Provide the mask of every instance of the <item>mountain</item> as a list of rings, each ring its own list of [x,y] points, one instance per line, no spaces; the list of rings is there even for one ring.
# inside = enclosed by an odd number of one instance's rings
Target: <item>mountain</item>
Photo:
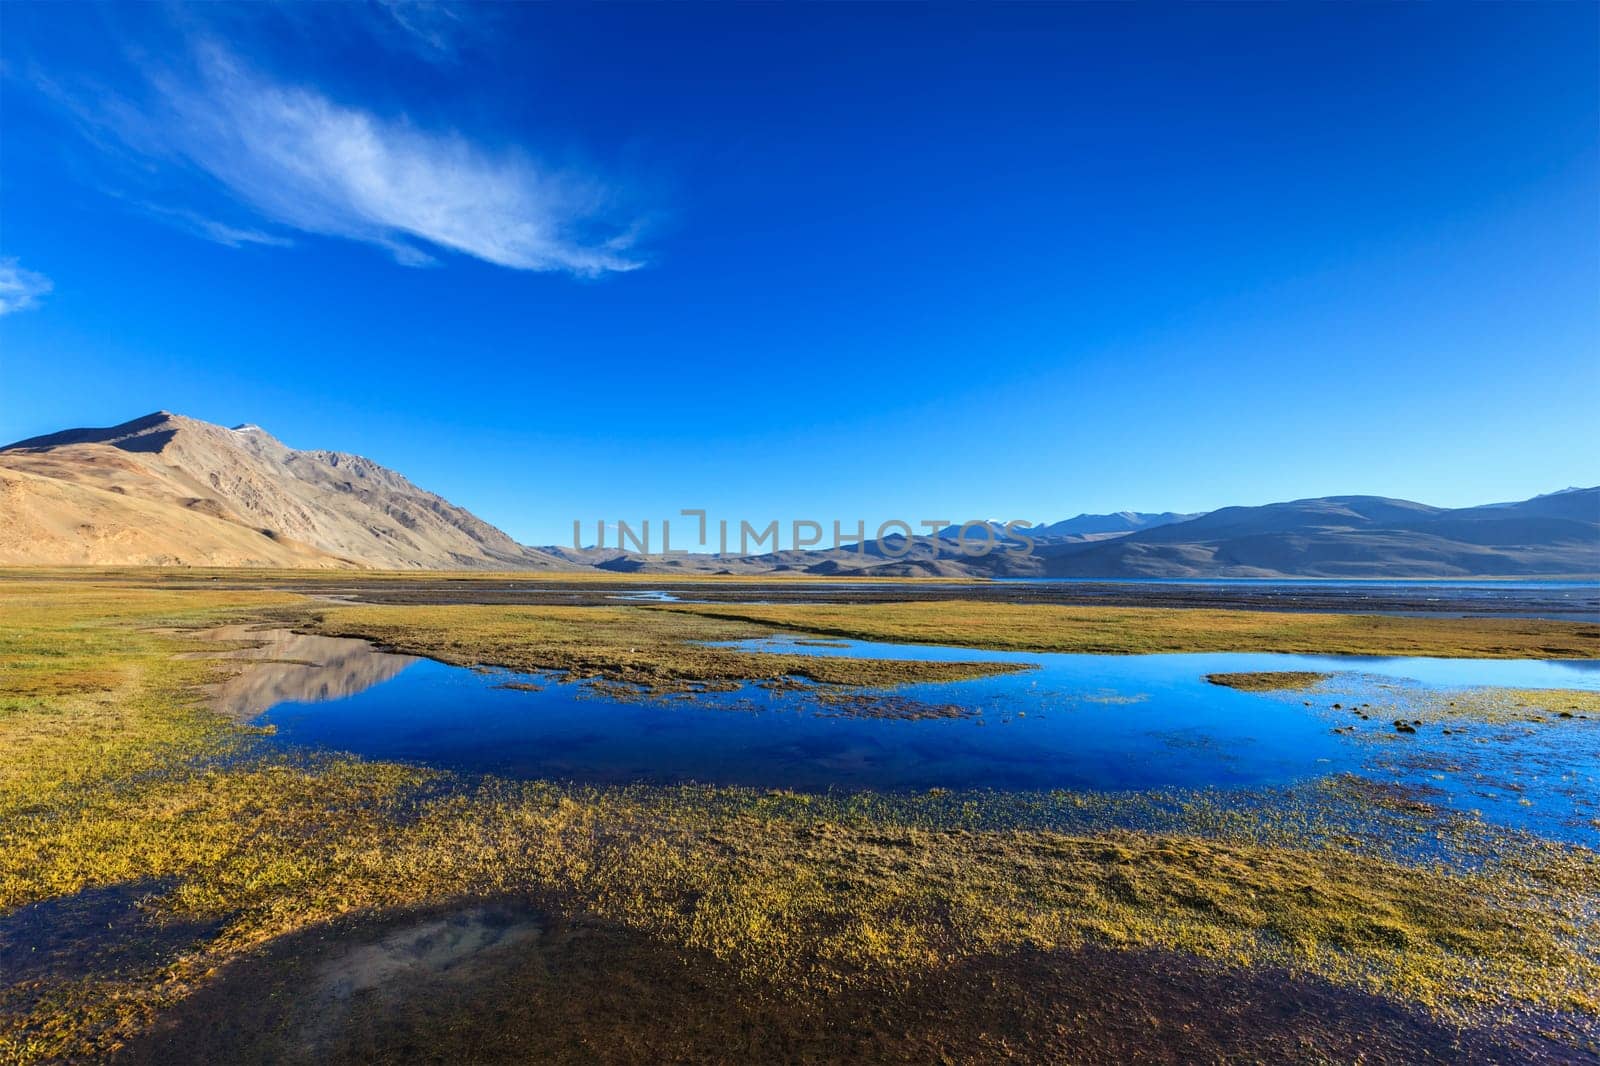
[[[1026,532],[1036,540],[1074,537],[1087,538],[1121,535],[1188,521],[1201,516],[1197,514],[1181,514],[1172,512],[1152,513],[1122,511],[1111,514],[1081,514],[1073,518],[1046,525],[1036,526]]]
[[[940,544],[923,535],[908,545],[902,537],[820,551],[785,551],[752,556],[698,556],[668,561],[609,551],[549,549],[575,562],[617,572],[798,573],[863,577],[1282,578],[1405,578],[1585,576],[1600,575],[1600,488],[1569,489],[1524,501],[1454,509],[1374,496],[1323,497],[1250,507],[1230,507],[1199,515],[1125,513],[1091,516],[1007,531],[1002,523],[988,523],[997,546],[984,557],[962,557],[953,543],[961,527],[940,529]],[[982,529],[970,528],[969,543],[982,542]],[[1022,536],[1035,541],[1031,551],[1020,552]]]
[[[495,527],[367,458],[332,451],[296,451],[251,424],[232,429],[162,411],[114,427],[73,430],[21,441],[0,450],[0,564],[45,564],[360,567],[399,569],[549,568],[564,565],[546,553],[523,547]]]
[[[941,538],[953,541],[964,539],[969,543],[977,543],[983,539],[982,527],[987,526],[993,540],[1017,543],[1022,536],[1037,541],[1083,542],[1122,536],[1135,531],[1189,520],[1200,515],[1169,512],[1159,514],[1123,511],[1110,514],[1080,514],[1073,518],[1046,524],[1013,526],[1008,523],[992,520],[968,526],[953,524],[940,529],[938,534]]]
[[[1583,488],[1537,497],[1528,501],[1448,510],[1409,501],[1366,496],[1325,497],[1252,507],[1227,507],[1187,521],[1134,533],[1114,541],[1043,549],[1042,571],[1049,576],[1096,577],[1434,577],[1580,575],[1600,574],[1600,488]]]
[[[606,550],[545,549],[579,565],[626,573],[795,573],[862,577],[1285,578],[1405,578],[1583,576],[1600,575],[1600,488],[1566,490],[1525,501],[1456,509],[1372,496],[1325,497],[1250,507],[1230,507],[1194,517],[1176,514],[1091,516],[1008,531],[1002,523],[988,523],[996,548],[982,557],[963,557],[954,545],[960,526],[941,528],[939,544],[924,535],[907,544],[903,536],[836,549],[721,556],[698,555],[668,560]],[[977,525],[969,529],[969,543],[980,544],[984,532]],[[1035,541],[1030,551],[1020,552],[1023,536]],[[1142,519],[1144,527],[1123,531],[1117,525],[1135,525]]]
[[[22,441],[0,450],[0,565],[178,565],[419,569],[560,569],[631,573],[792,573],[812,575],[1089,578],[1590,576],[1600,574],[1600,488],[1574,488],[1521,501],[1454,509],[1374,496],[1334,496],[1220,510],[1198,515],[1129,512],[1089,515],[1017,529],[991,522],[996,547],[984,557],[963,556],[954,543],[961,527],[947,527],[939,535],[835,549],[740,555],[640,556],[610,548],[524,547],[481,519],[370,460],[341,452],[291,449],[255,425],[226,428],[163,411],[118,426],[68,431]],[[983,533],[973,526],[968,542],[981,542]]]

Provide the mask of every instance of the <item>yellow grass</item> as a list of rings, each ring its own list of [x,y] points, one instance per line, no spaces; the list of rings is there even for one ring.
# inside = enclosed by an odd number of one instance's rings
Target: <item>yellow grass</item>
[[[771,654],[705,646],[705,642],[728,641],[761,636],[770,631],[752,624],[650,612],[632,607],[574,607],[459,605],[338,607],[324,610],[311,628],[324,635],[365,637],[396,649],[460,665],[492,664],[524,671],[561,670],[578,679],[602,679],[663,689],[693,685],[726,686],[743,681],[774,681],[797,676],[825,684],[890,685],[921,681],[945,681],[1011,672],[1025,667],[1000,663],[963,663],[816,657],[796,654]]]
[[[686,604],[652,605],[649,610],[748,623],[829,636],[876,641],[947,644],[1018,651],[1125,654],[1246,651],[1320,654],[1516,658],[1600,658],[1600,624],[1507,618],[1462,618],[1130,607],[1075,607],[966,601],[830,605],[764,605]]]

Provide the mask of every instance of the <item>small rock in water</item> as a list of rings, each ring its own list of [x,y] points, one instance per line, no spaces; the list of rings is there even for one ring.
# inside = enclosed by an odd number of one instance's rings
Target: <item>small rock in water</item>
[[[1416,731],[1413,725],[1403,720],[1395,720],[1394,725],[1395,731],[1401,733],[1415,733]]]

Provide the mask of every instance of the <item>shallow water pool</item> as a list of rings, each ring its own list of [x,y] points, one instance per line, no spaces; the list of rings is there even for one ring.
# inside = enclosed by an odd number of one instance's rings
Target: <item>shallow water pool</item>
[[[276,743],[312,746],[475,773],[611,784],[695,782],[804,790],[849,789],[1149,790],[1277,785],[1340,771],[1362,772],[1425,790],[1440,801],[1512,824],[1551,823],[1561,836],[1600,837],[1593,819],[1600,790],[1600,719],[1465,725],[1433,718],[1411,735],[1396,735],[1389,720],[1452,690],[1486,686],[1600,690],[1600,672],[1593,663],[1448,659],[1330,657],[1274,654],[1058,655],[844,641],[822,645],[782,640],[744,641],[735,646],[806,654],[1029,663],[1034,670],[968,681],[912,685],[838,703],[834,691],[807,685],[655,697],[606,691],[553,676],[456,667],[378,652],[362,641],[296,636],[294,663],[273,656],[255,666],[271,678],[233,684],[234,712],[276,727]],[[1338,675],[1313,692],[1258,694],[1210,685],[1206,673],[1304,669]]]

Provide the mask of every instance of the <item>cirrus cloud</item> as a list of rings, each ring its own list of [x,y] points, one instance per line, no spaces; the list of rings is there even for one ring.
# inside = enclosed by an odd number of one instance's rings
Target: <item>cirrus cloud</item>
[[[217,43],[198,44],[194,69],[183,74],[167,70],[148,73],[149,99],[140,103],[123,100],[73,108],[97,132],[109,131],[127,148],[149,159],[176,163],[203,173],[270,223],[304,232],[360,241],[382,247],[404,266],[428,265],[439,251],[456,252],[510,269],[561,272],[587,277],[638,269],[644,262],[633,250],[639,226],[622,212],[614,188],[590,176],[544,167],[516,148],[488,149],[454,130],[436,131],[333,101],[313,88],[280,83],[250,68]],[[214,227],[191,222],[187,227],[222,243],[280,243],[278,239],[234,228],[219,236]],[[185,208],[164,211],[177,218],[196,217]]]
[[[0,316],[36,307],[41,297],[53,290],[53,283],[42,274],[22,268],[17,258],[0,258]]]
[[[213,219],[195,211],[166,207],[151,202],[138,205],[146,214],[207,240],[233,248],[255,245],[274,247],[292,247],[294,242],[286,238],[251,228],[236,226]]]

